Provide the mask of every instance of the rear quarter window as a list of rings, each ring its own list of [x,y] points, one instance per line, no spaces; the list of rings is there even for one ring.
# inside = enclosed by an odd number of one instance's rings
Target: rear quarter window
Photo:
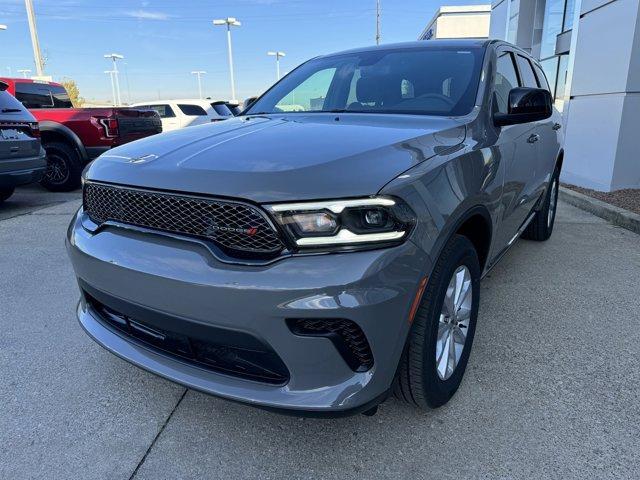
[[[38,83],[16,82],[15,87],[16,97],[26,107],[31,109],[52,108],[73,108],[72,103],[65,89],[61,86]]]
[[[139,106],[136,108],[155,110],[161,118],[172,118],[176,116],[172,108],[167,104],[157,104],[155,105],[149,105]]]
[[[537,80],[529,60],[524,57],[520,55],[516,55],[517,61],[524,88],[525,87],[537,88],[538,86]]]
[[[184,115],[191,116],[207,116],[207,112],[199,105],[187,104],[178,104],[178,107]]]

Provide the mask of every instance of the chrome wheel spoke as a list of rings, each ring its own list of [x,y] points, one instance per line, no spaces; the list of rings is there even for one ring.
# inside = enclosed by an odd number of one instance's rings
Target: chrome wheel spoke
[[[452,375],[460,361],[464,349],[471,317],[473,299],[472,290],[473,286],[470,271],[464,264],[456,269],[451,278],[446,290],[439,318],[435,352],[436,368],[439,376],[442,380],[446,380]]]

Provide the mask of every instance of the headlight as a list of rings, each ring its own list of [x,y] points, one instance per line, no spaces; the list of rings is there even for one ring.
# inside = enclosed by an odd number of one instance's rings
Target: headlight
[[[415,222],[415,215],[408,205],[399,199],[387,197],[372,197],[370,198],[268,205],[267,209],[272,213],[276,220],[287,232],[299,248],[307,248],[353,246],[364,246],[374,244],[385,244],[403,241],[407,236]]]

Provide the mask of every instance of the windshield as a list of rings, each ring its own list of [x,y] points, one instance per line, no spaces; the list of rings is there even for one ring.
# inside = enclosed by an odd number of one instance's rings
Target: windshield
[[[479,81],[483,50],[479,48],[438,48],[428,47],[391,50],[377,50],[319,58],[307,62],[288,75],[253,104],[245,114],[294,112],[332,112],[401,113],[452,116],[465,115],[473,108]]]

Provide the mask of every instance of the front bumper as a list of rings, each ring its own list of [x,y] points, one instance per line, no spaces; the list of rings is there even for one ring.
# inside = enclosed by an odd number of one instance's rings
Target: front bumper
[[[104,323],[85,295],[78,306],[78,317],[83,328],[97,342],[110,351],[136,365],[180,384],[214,395],[263,407],[302,413],[337,414],[358,411],[380,401],[390,389],[409,329],[408,314],[419,283],[429,267],[429,258],[410,241],[394,248],[327,255],[312,255],[284,258],[268,265],[250,266],[225,264],[217,260],[204,244],[159,234],[107,226],[93,234],[83,227],[81,209],[69,226],[67,246],[79,283],[118,299],[175,319],[175,330],[188,323],[223,331],[239,332],[250,336],[269,346],[285,364],[289,374],[287,383],[275,385],[208,370],[133,341]],[[353,371],[329,338],[294,335],[287,323],[287,319],[346,319],[356,323],[365,334],[374,358],[373,366],[365,371]]]

